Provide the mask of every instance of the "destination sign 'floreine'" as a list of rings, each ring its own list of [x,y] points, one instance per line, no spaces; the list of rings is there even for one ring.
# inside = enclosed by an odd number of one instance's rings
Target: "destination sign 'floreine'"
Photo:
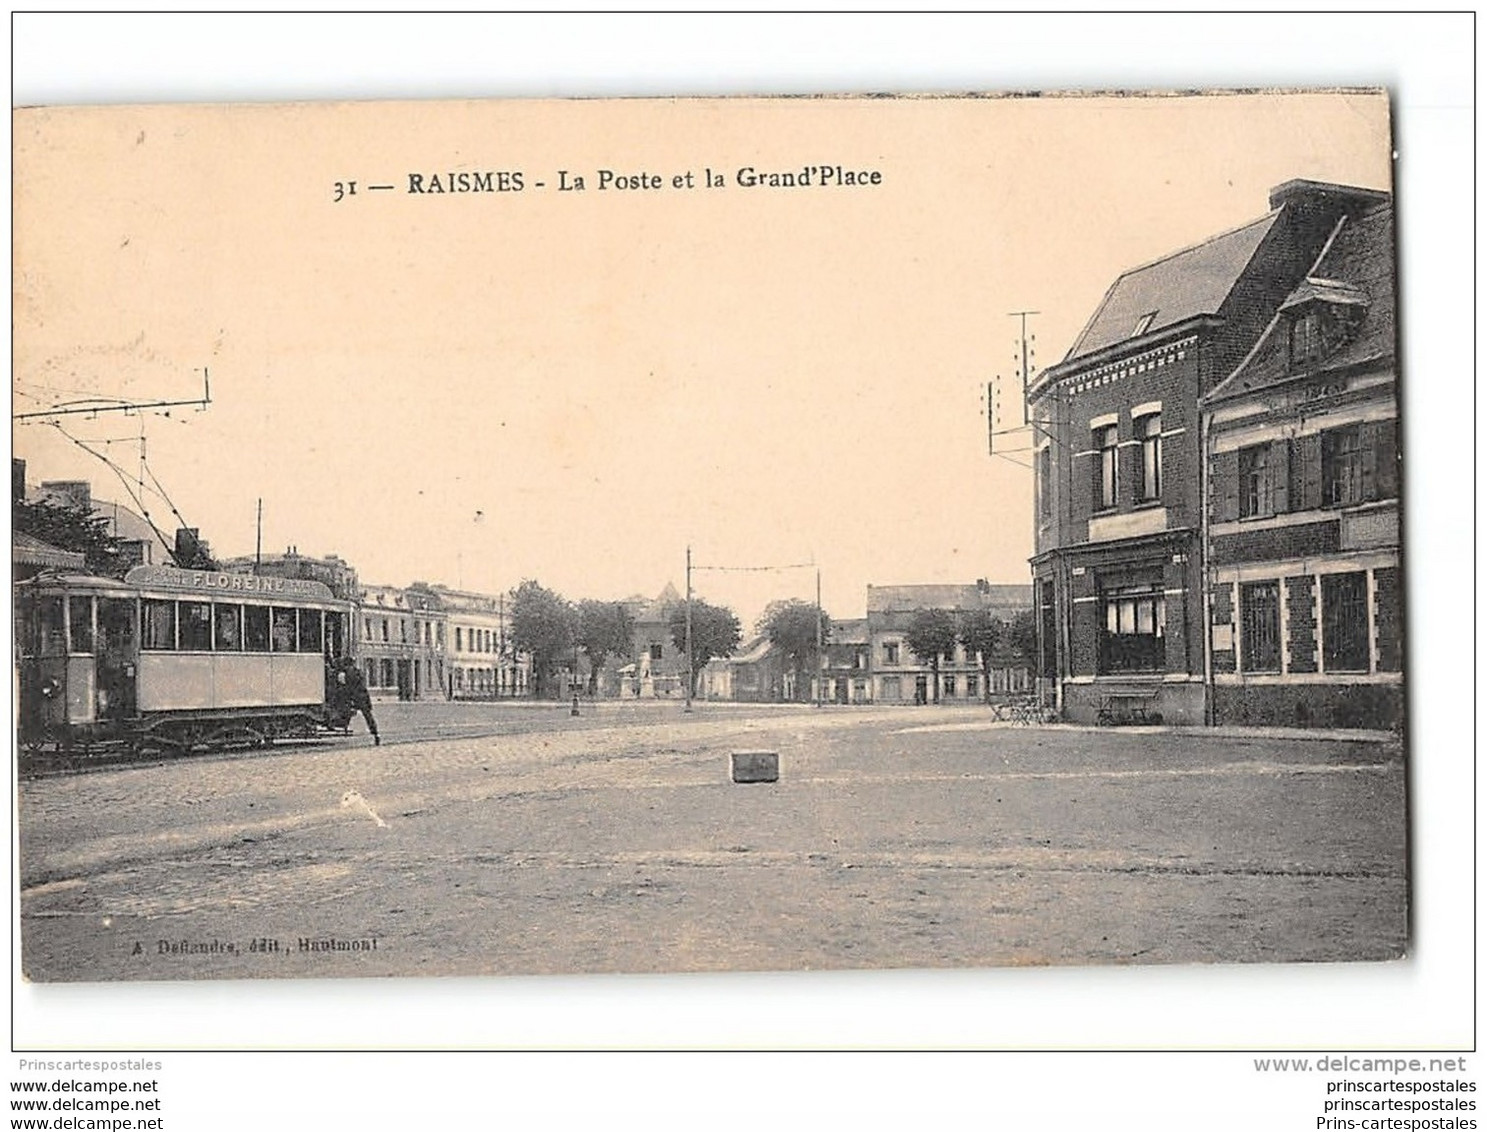
[[[333,595],[327,586],[315,580],[293,579],[216,571],[200,571],[162,565],[139,565],[130,569],[124,580],[130,585],[192,592],[217,591],[228,593],[281,595],[318,600],[333,600]]]

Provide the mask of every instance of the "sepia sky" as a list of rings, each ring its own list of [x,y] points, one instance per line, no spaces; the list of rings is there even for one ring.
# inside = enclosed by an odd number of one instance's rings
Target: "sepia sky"
[[[1030,309],[1038,366],[1060,359],[1116,274],[1264,214],[1270,188],[1295,176],[1390,187],[1388,105],[1383,95],[1274,94],[1212,97],[364,103],[18,111],[14,121],[14,411],[31,412],[81,398],[189,400],[210,368],[211,408],[134,417],[60,418],[70,433],[137,477],[142,428],[150,472],[220,556],[253,552],[257,499],[263,498],[263,549],[342,554],[368,583],[431,581],[495,591],[532,576],[572,597],[616,598],[683,584],[686,545],[700,564],[734,568],[816,562],[829,612],[860,617],[867,583],[1026,581],[1031,541],[1031,472],[987,453],[983,384],[999,374],[1012,392],[1019,310]],[[115,473],[46,423],[18,425],[13,444],[33,480],[87,478],[99,497],[128,501]],[[751,619],[771,597],[813,595],[813,571],[697,573],[696,590]],[[742,188],[736,170],[793,171],[810,164],[880,171],[877,187]],[[409,173],[521,172],[522,192],[409,195]],[[662,190],[598,190],[598,170],[661,176]],[[558,171],[586,178],[586,192],[557,192]],[[332,184],[354,180],[358,194],[333,202]],[[149,497],[157,523],[174,528],[168,506]],[[725,188],[702,188],[705,168],[724,175]]]

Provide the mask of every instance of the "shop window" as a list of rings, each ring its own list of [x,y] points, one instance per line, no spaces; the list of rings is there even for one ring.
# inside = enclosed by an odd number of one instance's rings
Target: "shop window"
[[[1093,497],[1095,510],[1108,510],[1117,506],[1118,490],[1118,435],[1117,426],[1113,424],[1092,430],[1092,444],[1096,457],[1093,473]]]
[[[1165,668],[1165,598],[1156,588],[1110,590],[1103,597],[1103,615],[1099,657],[1101,673],[1160,671]]]
[[[242,607],[234,604],[218,604],[213,606],[214,632],[214,645],[217,651],[241,651],[243,647],[242,620]]]
[[[143,599],[141,604],[142,630],[141,648],[148,650],[173,650],[176,646],[175,636],[176,622],[176,602],[154,599]]]
[[[1369,671],[1369,618],[1366,571],[1323,575],[1322,581],[1323,629],[1323,658],[1325,671]]]
[[[1140,442],[1137,494],[1139,499],[1144,502],[1159,500],[1162,492],[1161,476],[1162,456],[1161,413],[1152,413],[1138,419],[1135,423],[1137,436]]]
[[[1242,667],[1244,672],[1280,672],[1281,665],[1279,583],[1275,581],[1242,584],[1240,590]]]

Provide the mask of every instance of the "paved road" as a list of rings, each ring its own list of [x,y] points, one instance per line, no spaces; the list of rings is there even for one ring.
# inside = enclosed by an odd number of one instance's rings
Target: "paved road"
[[[27,780],[20,784],[23,963],[29,978],[47,980],[279,977],[1160,962],[1382,959],[1400,955],[1407,941],[1404,768],[1391,743],[1186,732],[1087,731],[989,724],[975,709],[704,709],[684,718],[675,704],[624,710],[608,705],[575,720],[552,708],[416,715],[417,706],[382,713],[389,742],[373,749],[362,733],[333,745]],[[783,776],[775,785],[732,785],[727,752],[760,745],[780,750]],[[417,738],[419,726],[447,729],[440,738]]]

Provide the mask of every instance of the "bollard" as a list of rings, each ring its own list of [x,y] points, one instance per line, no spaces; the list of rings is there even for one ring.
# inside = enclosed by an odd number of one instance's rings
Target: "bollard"
[[[731,779],[734,783],[777,782],[779,775],[779,755],[776,751],[756,750],[732,751],[730,758]]]

